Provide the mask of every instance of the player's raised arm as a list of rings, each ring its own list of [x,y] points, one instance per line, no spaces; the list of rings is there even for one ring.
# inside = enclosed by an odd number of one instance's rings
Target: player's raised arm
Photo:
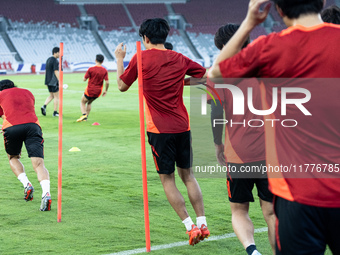
[[[270,1],[268,0],[250,0],[247,15],[245,19],[242,23],[240,27],[235,34],[230,40],[224,47],[209,71],[209,78],[215,78],[222,77],[219,65],[220,62],[233,56],[240,52],[244,43],[245,43],[251,32],[257,25],[263,22],[266,18],[269,12],[272,3],[267,3],[262,11],[260,11],[260,6],[265,3]]]
[[[127,85],[122,81],[120,77],[124,72],[124,65],[123,61],[126,55],[126,46],[125,44],[123,48],[123,43],[120,43],[115,50],[115,55],[117,62],[117,79],[118,89],[123,92],[129,89],[129,86]]]

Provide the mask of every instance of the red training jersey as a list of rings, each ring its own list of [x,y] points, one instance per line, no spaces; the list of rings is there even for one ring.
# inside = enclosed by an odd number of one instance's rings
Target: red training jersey
[[[263,116],[256,115],[249,111],[247,105],[246,99],[244,102],[245,115],[233,115],[233,96],[230,90],[226,88],[217,88],[215,90],[220,97],[223,104],[226,124],[225,127],[225,155],[227,163],[238,163],[236,164],[250,163],[265,160],[265,146],[263,121]],[[259,110],[262,109],[260,90],[256,79],[247,79],[237,84],[237,86],[247,98],[247,88],[253,88],[252,95],[254,103],[254,107]],[[215,84],[208,80],[209,87],[215,87]],[[226,79],[225,84],[231,84]],[[207,89],[214,95],[214,91]],[[213,100],[209,103],[214,104]],[[209,95],[207,99],[211,99]],[[216,100],[218,99],[214,96]]]
[[[13,87],[15,88],[6,89],[0,92],[0,116],[4,114],[4,119],[2,128],[3,130],[9,127],[14,125],[18,125],[28,123],[35,123],[39,125],[38,119],[35,113],[35,109],[34,105],[35,103],[35,99],[32,93],[25,89],[19,88]]]
[[[186,74],[198,78],[202,78],[207,70],[204,67],[175,51],[158,49],[152,49],[142,51],[142,60],[144,97],[146,102],[146,109],[147,131],[154,133],[180,133],[190,130],[189,119],[188,114],[183,102],[183,94],[184,78]],[[137,68],[137,55],[134,55],[125,71],[120,77],[125,84],[129,86],[136,80],[138,75]]]
[[[260,87],[263,109],[269,109],[272,104],[273,88],[277,88],[279,92],[276,111],[264,119],[294,119],[298,124],[294,127],[284,127],[279,121],[266,121],[265,126],[266,152],[267,166],[285,167],[285,171],[281,170],[277,173],[268,172],[270,188],[273,193],[285,199],[312,206],[340,208],[340,175],[338,167],[340,162],[340,123],[339,118],[340,100],[338,99],[340,92],[339,79],[314,79],[318,78],[340,78],[339,64],[340,54],[339,48],[340,34],[340,26],[327,23],[323,23],[312,27],[293,26],[279,33],[275,33],[259,38],[238,54],[220,63],[220,69],[223,77],[299,78],[290,81],[278,79],[268,81],[264,79]],[[311,95],[311,99],[303,105],[312,115],[308,116],[294,105],[288,105],[285,117],[281,110],[281,89],[295,87],[307,89]],[[302,98],[300,93],[289,93],[291,98]],[[314,78],[309,80],[300,78]]]
[[[93,66],[88,69],[84,77],[85,79],[89,79],[88,84],[86,88],[85,93],[88,97],[98,97],[101,95],[103,87],[103,80],[108,81],[108,72],[104,67],[100,66]]]

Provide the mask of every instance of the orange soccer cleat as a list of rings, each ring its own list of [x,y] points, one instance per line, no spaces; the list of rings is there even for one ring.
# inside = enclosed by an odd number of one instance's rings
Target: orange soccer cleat
[[[186,232],[189,236],[189,244],[193,246],[198,243],[200,242],[201,232],[201,231],[197,226],[193,224],[191,230]]]
[[[202,224],[200,229],[201,233],[200,239],[201,241],[210,236],[210,232],[205,224]]]

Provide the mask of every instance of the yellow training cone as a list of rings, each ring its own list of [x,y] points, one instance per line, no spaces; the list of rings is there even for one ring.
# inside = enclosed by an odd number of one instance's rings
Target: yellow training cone
[[[71,152],[80,151],[82,151],[77,147],[72,147],[69,151]]]

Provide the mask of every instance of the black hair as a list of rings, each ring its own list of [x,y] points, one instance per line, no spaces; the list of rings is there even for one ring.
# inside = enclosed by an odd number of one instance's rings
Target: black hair
[[[240,26],[241,25],[230,23],[226,25],[219,28],[215,35],[214,40],[216,47],[220,50],[222,49],[225,44],[227,44],[227,43],[236,32]],[[250,43],[250,39],[249,36],[247,40],[242,47],[243,48],[244,48]]]
[[[173,50],[173,45],[169,42],[165,42],[164,45],[165,48],[169,50]]]
[[[144,40],[144,36],[147,36],[152,44],[164,44],[168,35],[170,28],[167,21],[165,19],[159,18],[153,18],[155,19],[150,19],[144,20],[139,29],[139,36],[141,36]]]
[[[59,52],[60,48],[59,50],[59,47],[54,47],[52,50],[52,55],[54,55],[54,54]]]
[[[281,9],[285,16],[286,16],[291,19],[295,18],[299,18],[301,15],[306,14],[316,14],[320,13],[323,8],[323,4],[324,4],[323,0],[273,0],[274,3]]]
[[[0,83],[0,91],[4,91],[3,90],[16,87],[12,81],[7,79],[3,80],[1,80]]]
[[[96,57],[96,61],[100,63],[103,63],[104,59],[104,56],[101,54],[97,54]]]
[[[336,24],[340,24],[340,8],[338,6],[334,5],[331,6],[323,10],[321,14],[322,19],[324,22]]]

